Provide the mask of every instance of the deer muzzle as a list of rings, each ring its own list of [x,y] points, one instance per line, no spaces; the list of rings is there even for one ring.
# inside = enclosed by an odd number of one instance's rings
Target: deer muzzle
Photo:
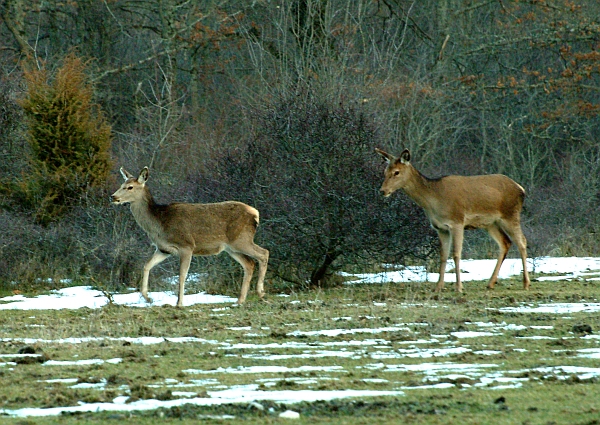
[[[390,196],[392,192],[388,190],[383,187],[380,190],[381,194],[385,197],[389,197]]]

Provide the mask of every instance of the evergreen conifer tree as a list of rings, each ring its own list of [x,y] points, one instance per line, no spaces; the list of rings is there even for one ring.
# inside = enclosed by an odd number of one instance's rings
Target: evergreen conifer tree
[[[86,76],[86,63],[71,53],[64,60],[63,64],[51,81],[46,69],[26,70],[25,76],[27,83],[27,93],[21,104],[28,120],[28,140],[31,150],[30,169],[18,184],[21,201],[35,210],[37,222],[47,224],[61,218],[71,206],[75,205],[89,188],[104,185],[111,168],[110,152],[111,142],[111,129],[98,105],[93,102],[93,88]]]

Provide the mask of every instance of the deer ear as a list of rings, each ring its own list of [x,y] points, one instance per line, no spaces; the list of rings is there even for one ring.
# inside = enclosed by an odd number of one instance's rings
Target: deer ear
[[[121,166],[120,171],[121,175],[123,176],[124,180],[128,180],[128,179],[133,177],[129,172],[122,167]]]
[[[390,154],[380,149],[376,148],[375,147],[375,151],[383,157],[385,161],[389,163],[395,160],[395,158]]]
[[[144,183],[148,180],[149,174],[149,170],[147,166],[142,169],[138,178],[138,182],[141,184],[146,184]]]
[[[408,164],[410,161],[410,153],[408,149],[405,149],[400,156],[399,160],[404,164]]]

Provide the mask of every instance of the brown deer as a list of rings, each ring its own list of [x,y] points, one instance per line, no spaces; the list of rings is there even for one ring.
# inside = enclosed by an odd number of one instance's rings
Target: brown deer
[[[375,150],[388,162],[384,175],[384,181],[380,190],[387,197],[400,188],[424,210],[433,227],[437,231],[441,245],[440,254],[441,260],[439,278],[435,291],[440,292],[444,285],[444,276],[451,240],[453,244],[457,291],[462,293],[462,284],[460,278],[460,262],[464,229],[484,228],[497,243],[500,250],[496,266],[487,287],[492,289],[497,281],[498,273],[513,240],[517,244],[522,260],[524,289],[529,289],[530,281],[527,269],[526,239],[523,234],[520,223],[520,213],[524,202],[525,192],[521,186],[508,177],[501,174],[469,176],[450,175],[437,179],[430,179],[424,176],[410,164],[410,151],[404,150],[398,159],[379,148]]]
[[[156,203],[146,185],[150,170],[146,166],[136,178],[121,167],[120,171],[125,181],[111,197],[114,204],[130,203],[130,208],[137,223],[147,233],[157,250],[144,266],[141,287],[141,294],[149,303],[148,290],[149,271],[171,255],[176,255],[180,257],[179,288],[177,307],[183,307],[184,285],[193,255],[210,256],[225,251],[244,268],[244,276],[238,303],[242,304],[246,298],[255,265],[253,258],[259,265],[257,291],[260,298],[264,297],[264,282],[269,256],[269,251],[255,244],[253,240],[259,223],[259,213],[255,208],[240,202],[231,201],[205,204],[175,203],[160,205]]]

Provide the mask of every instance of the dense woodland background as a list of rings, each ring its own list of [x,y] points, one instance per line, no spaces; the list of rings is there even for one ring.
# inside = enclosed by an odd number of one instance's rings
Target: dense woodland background
[[[364,268],[387,262],[434,262],[438,243],[422,212],[401,193],[386,201],[378,193],[384,166],[372,149],[379,146],[396,153],[408,146],[414,165],[429,177],[447,174],[505,173],[523,185],[528,193],[523,220],[531,255],[599,255],[600,151],[600,3],[596,0],[132,0],[0,0],[0,286],[6,290],[63,286],[62,278],[113,289],[134,286],[144,261],[154,251],[127,209],[111,206],[108,197],[120,184],[119,166],[135,173],[147,164],[151,170],[149,185],[157,201],[211,202],[234,198],[251,204],[262,212],[257,242],[271,251],[270,285],[281,289],[336,284],[331,272]],[[209,272],[208,283],[235,285],[240,270],[227,258],[198,259],[191,270]],[[468,233],[464,257],[495,257],[495,245],[483,232]],[[166,262],[162,274],[174,274],[176,261]]]

